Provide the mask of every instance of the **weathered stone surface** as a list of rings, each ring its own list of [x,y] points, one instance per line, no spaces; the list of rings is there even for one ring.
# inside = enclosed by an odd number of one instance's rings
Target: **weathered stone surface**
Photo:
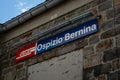
[[[110,48],[113,47],[113,40],[111,39],[107,39],[109,40],[104,40],[99,43],[98,44],[96,47],[96,51],[99,52],[100,51],[101,52]]]
[[[92,5],[93,7],[101,4],[106,1],[104,0],[94,0],[92,3]]]
[[[67,19],[70,19],[76,16],[75,14],[75,10],[73,13],[68,13],[66,16]]]
[[[78,41],[76,41],[73,43],[74,42],[67,44],[66,44],[57,48],[56,55],[59,55],[67,53],[72,51],[78,49],[79,45]]]
[[[0,56],[0,61],[6,60],[9,59],[9,55],[7,54],[3,55]]]
[[[112,71],[114,71],[120,69],[120,59],[115,59],[117,60],[113,60],[111,64],[112,66]]]
[[[12,66],[16,64],[16,57],[15,56],[11,58],[9,64],[10,62],[10,66]]]
[[[2,67],[0,65],[0,75],[2,75]],[[1,61],[0,63],[1,65]]]
[[[76,44],[80,47],[78,48],[82,48],[88,45],[88,39],[87,38],[85,39],[80,40],[78,44]]]
[[[85,11],[91,8],[92,7],[89,3],[88,5],[85,5],[80,8],[77,9],[77,13],[78,15],[83,13]]]
[[[0,80],[4,80],[4,76],[0,76]]]
[[[120,34],[120,26],[117,26],[115,32],[116,35]]]
[[[105,51],[104,52],[103,60],[104,62],[113,60],[114,59],[119,58],[120,57],[119,50],[120,48],[115,48]]]
[[[115,18],[114,17],[114,9],[111,9],[106,11],[106,15],[107,19]]]
[[[120,14],[119,16],[115,18],[115,24],[118,25],[120,24]]]
[[[92,44],[94,44],[100,41],[99,36],[100,35],[93,35],[89,38],[89,42],[90,46]]]
[[[120,0],[114,0],[114,1],[116,5],[120,4]]]
[[[105,74],[103,74],[99,76],[98,79],[99,80],[107,80],[107,75]]]
[[[93,54],[94,52],[94,47],[92,46],[87,46],[89,47],[85,47],[83,50],[83,54],[86,55]]]
[[[114,20],[112,20],[114,19],[107,21],[102,24],[101,29],[102,30],[104,31],[109,30],[109,29],[114,27]]]
[[[84,59],[83,60],[82,64],[78,62],[80,66],[77,67],[82,67],[84,68],[83,75],[84,80],[120,80],[120,30],[120,0],[94,0],[89,3],[82,6],[68,13],[61,16],[58,16],[58,18],[56,18],[56,13],[54,17],[54,13],[52,18],[52,20],[44,24],[40,25],[36,28],[21,35],[13,39],[12,39],[5,43],[3,43],[2,48],[0,47],[1,52],[0,55],[0,80],[26,80],[29,75],[29,73],[26,73],[28,69],[26,68],[29,66],[33,66],[38,63],[48,62],[51,61],[51,58],[56,57],[56,60],[57,58],[59,63],[59,61],[63,61],[67,58],[66,57],[58,58],[60,56],[73,51],[80,50],[79,54],[83,54]],[[86,38],[76,40],[53,49],[49,51],[44,52],[44,54],[41,54],[25,60],[21,62],[17,63],[15,61],[15,56],[18,49],[23,47],[28,46],[33,43],[37,43],[35,42],[40,39],[47,38],[61,32],[73,27],[86,21],[91,20],[91,18],[96,16],[98,15],[102,15],[102,18],[98,20],[99,26],[99,32],[94,34],[90,36],[84,37]],[[42,37],[40,33],[50,29],[51,28],[57,25],[66,20],[68,20],[76,16],[86,13],[86,12],[90,12],[94,15],[92,17],[86,18],[81,20],[76,23],[72,24],[61,29],[56,31],[57,30],[52,31],[55,32]],[[66,67],[61,74],[65,75],[70,72],[70,70],[66,70]],[[71,63],[72,61],[74,62],[73,57],[73,55],[77,54],[79,52],[77,52],[70,57],[73,59],[69,59],[67,63]],[[56,62],[57,63],[53,63],[49,64],[49,68],[58,63]],[[79,75],[75,75],[73,80],[76,78],[80,77]],[[74,57],[78,57],[78,61],[79,60],[81,56],[76,55]],[[78,65],[75,63],[70,65],[73,66]],[[74,73],[78,72],[80,71],[75,71],[73,70]],[[115,2],[115,6],[113,6],[113,2]],[[58,67],[55,66],[56,71]],[[39,73],[39,71],[36,72],[37,73]],[[35,73],[35,72],[31,72],[31,73]],[[65,63],[63,66],[66,65]],[[36,69],[38,69],[37,66]],[[70,74],[73,75],[73,73]],[[60,66],[62,65],[57,65]]]
[[[112,0],[106,0],[106,1],[98,6],[98,8],[100,12],[110,8],[112,7]]]
[[[37,60],[37,56],[35,56],[29,59],[25,60],[27,66],[28,64],[28,66],[36,64],[38,61]]]
[[[117,57],[120,58],[120,47],[116,47],[117,51],[117,53],[115,53],[119,56]]]
[[[26,77],[26,68],[25,68],[18,70],[16,73],[16,79],[19,80],[24,79],[22,78]]]
[[[56,50],[52,50],[48,52],[46,52],[42,55],[43,59],[43,60],[47,60],[52,58],[56,56]]]
[[[85,69],[84,69],[83,73],[84,71],[84,80],[96,80],[95,77],[98,77],[98,80],[107,80],[107,76],[104,74],[109,74],[111,70],[111,64],[107,63],[108,64],[102,64],[92,67]]]
[[[4,79],[2,80],[15,80],[16,76],[16,68],[14,67],[10,67],[4,70],[3,71],[4,75],[3,73]]]
[[[54,24],[58,24],[57,25],[65,21],[66,20],[64,16],[63,17],[57,18],[54,23]]]
[[[20,36],[21,39],[26,38],[32,35],[32,31],[29,31],[25,33]]]
[[[18,63],[16,66],[16,70],[18,70],[23,68],[25,64],[25,62],[20,62],[22,63]]]
[[[45,61],[44,60],[42,55],[37,55],[39,56],[36,56],[38,64],[40,62],[41,62]]]
[[[88,69],[84,69],[83,72],[83,74],[84,72],[83,77],[84,75],[83,80],[95,80],[94,73],[94,69],[92,68],[86,68]]]
[[[113,28],[109,30],[102,33],[101,35],[101,39],[104,39],[109,38],[115,36],[115,29]]]
[[[120,47],[120,36],[117,36],[116,39],[116,46],[119,47]]]
[[[10,60],[2,60],[1,65],[0,63],[2,70],[4,68],[8,68],[10,64],[9,61]]]
[[[84,68],[92,67],[100,64],[101,62],[101,55],[103,54],[100,53],[98,53],[96,54],[85,55],[87,56],[84,55]]]
[[[120,16],[120,4],[118,6],[117,4],[115,7],[115,16],[116,18],[119,14]],[[120,2],[119,0],[119,4]]]
[[[18,49],[17,48],[15,49],[10,50],[9,55],[10,55],[10,59],[11,58],[16,56],[16,53]]]
[[[110,73],[111,69],[111,64],[107,63],[109,64],[101,64],[94,67],[94,76],[96,76],[96,77],[102,74],[106,74]]]
[[[120,71],[116,71],[118,72],[114,72],[108,75],[108,80],[120,80],[120,76],[118,75],[120,75]]]
[[[10,67],[9,67],[2,70],[3,74],[3,75],[9,73],[13,71],[15,72],[16,71],[16,67],[14,66]]]

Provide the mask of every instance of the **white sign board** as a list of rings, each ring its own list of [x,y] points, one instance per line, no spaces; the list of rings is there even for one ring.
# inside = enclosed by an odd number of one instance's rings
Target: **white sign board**
[[[82,74],[83,70],[83,54],[81,50],[77,50],[59,57],[57,57],[47,61],[33,65],[28,68],[28,72],[29,76],[28,75],[28,80],[83,80],[82,78],[83,74],[82,76],[83,72]]]

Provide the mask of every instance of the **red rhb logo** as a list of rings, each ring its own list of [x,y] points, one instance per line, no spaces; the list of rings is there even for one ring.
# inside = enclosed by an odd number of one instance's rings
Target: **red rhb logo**
[[[31,44],[33,45],[30,45],[21,49],[18,50],[16,54],[16,62],[18,62],[22,60],[26,59],[35,55],[36,44]]]

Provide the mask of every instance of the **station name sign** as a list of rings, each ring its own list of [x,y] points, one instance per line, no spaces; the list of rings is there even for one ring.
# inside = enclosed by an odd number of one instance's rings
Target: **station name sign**
[[[40,54],[44,52],[52,49],[59,46],[64,44],[75,40],[86,36],[96,32],[98,32],[98,23],[96,19],[91,21],[90,21],[81,25],[76,27],[69,30],[56,35],[50,38],[40,41],[37,42],[36,50],[36,54]]]
[[[41,54],[46,51],[50,50],[56,47],[63,45],[63,44],[71,42],[77,39],[79,39],[92,34],[98,32],[98,23],[96,19],[92,20],[81,25],[75,27],[63,32],[49,38],[44,40],[41,40],[37,42],[36,43],[23,48],[17,51],[16,56],[16,60],[17,62],[25,59],[36,55]]]

